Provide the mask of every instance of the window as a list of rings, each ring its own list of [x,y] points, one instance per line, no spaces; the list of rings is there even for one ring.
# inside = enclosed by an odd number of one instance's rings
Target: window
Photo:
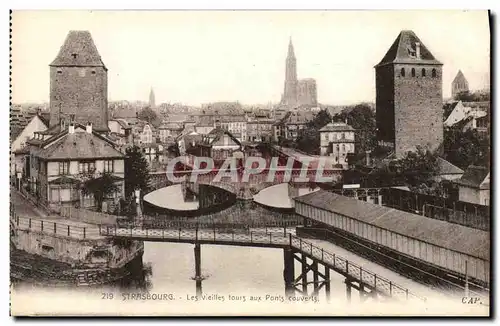
[[[345,151],[346,147],[345,148],[345,144],[342,144],[342,151]]]
[[[87,173],[95,171],[95,162],[91,161],[92,162],[79,162],[78,169],[80,174],[81,173]]]
[[[114,161],[112,160],[105,160],[104,163],[104,172],[113,172],[114,170]]]
[[[422,68],[421,73],[423,78],[424,77],[426,76],[426,72],[425,68]]]
[[[414,68],[412,68],[411,71],[411,76],[414,77],[416,76],[416,73]]]
[[[58,69],[57,72],[57,74],[62,74],[62,70],[60,69]]]
[[[404,77],[405,77],[405,69],[403,68],[401,68],[401,76]]]
[[[70,114],[70,123],[73,123],[75,120],[75,114]]]
[[[59,171],[59,175],[65,175],[69,174],[69,162],[59,162],[58,171]]]
[[[437,74],[436,69],[432,69],[432,76],[433,78],[437,77]]]

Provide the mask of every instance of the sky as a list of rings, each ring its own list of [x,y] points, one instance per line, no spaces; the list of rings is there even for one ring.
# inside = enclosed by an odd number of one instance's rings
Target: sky
[[[319,103],[345,105],[366,101],[375,102],[375,66],[383,57],[401,30],[413,30],[435,57],[443,63],[443,96],[450,97],[451,83],[460,68],[465,74],[471,89],[482,89],[488,81],[490,65],[490,38],[487,11],[139,11],[15,11],[12,15],[12,95],[14,103],[49,102],[49,65],[55,58],[69,30],[89,30],[108,70],[108,100],[148,101],[150,89],[154,88],[156,103],[181,103],[192,105],[218,101],[238,101],[245,104],[279,102],[284,86],[285,66],[289,37],[293,40],[297,62],[297,78],[315,78],[317,83]]]

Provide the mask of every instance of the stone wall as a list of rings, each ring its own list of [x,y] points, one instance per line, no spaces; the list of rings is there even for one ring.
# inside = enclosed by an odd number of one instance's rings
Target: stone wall
[[[59,123],[60,113],[69,121],[69,115],[74,114],[77,122],[85,125],[88,121],[92,122],[94,130],[107,130],[107,72],[104,67],[57,67],[51,66],[50,71],[50,126],[55,125]]]

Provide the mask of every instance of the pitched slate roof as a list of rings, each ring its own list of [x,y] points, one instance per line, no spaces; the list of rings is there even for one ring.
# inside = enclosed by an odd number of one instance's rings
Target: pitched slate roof
[[[467,169],[463,175],[460,179],[455,181],[457,184],[469,187],[481,189],[489,189],[489,182],[483,183],[489,174],[490,172],[488,168],[483,166],[479,166],[471,165]]]
[[[120,158],[124,156],[121,152],[117,150],[111,140],[109,140],[101,136],[94,132],[90,134],[85,131],[76,131],[71,134],[66,130],[46,141],[43,146],[46,148],[41,149],[37,156],[43,159],[49,160],[66,159],[78,159],[101,158]],[[85,129],[83,126],[75,126],[75,129],[80,128]]]
[[[320,132],[337,131],[339,132],[344,131],[355,131],[355,129],[351,126],[345,123],[340,122],[336,122],[334,123],[330,123],[325,126],[319,130]]]
[[[442,65],[442,63],[438,61],[416,35],[412,30],[402,30],[383,58],[377,66],[379,66],[391,63],[408,63],[412,64],[419,63],[427,64]],[[420,43],[420,60],[411,55],[416,50],[416,43]]]
[[[359,220],[359,221],[389,230],[410,237],[417,239],[442,247],[486,260],[489,260],[490,237],[489,232],[422,216],[366,202],[352,198],[339,195],[323,190],[294,198],[296,202],[300,202],[315,207]]]
[[[68,34],[57,56],[50,66],[58,66],[101,67],[106,68],[100,56],[89,31],[79,31],[71,30]]]
[[[463,174],[464,172],[463,170],[454,165],[448,161],[440,157],[437,158],[439,168],[439,172],[441,175],[446,174]]]

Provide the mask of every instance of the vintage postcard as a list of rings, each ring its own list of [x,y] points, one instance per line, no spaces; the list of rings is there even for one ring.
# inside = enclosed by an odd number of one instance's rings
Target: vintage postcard
[[[485,11],[96,11],[12,11],[11,18],[10,189],[10,268],[11,312],[12,316],[489,316],[491,280],[490,121],[490,15]]]

